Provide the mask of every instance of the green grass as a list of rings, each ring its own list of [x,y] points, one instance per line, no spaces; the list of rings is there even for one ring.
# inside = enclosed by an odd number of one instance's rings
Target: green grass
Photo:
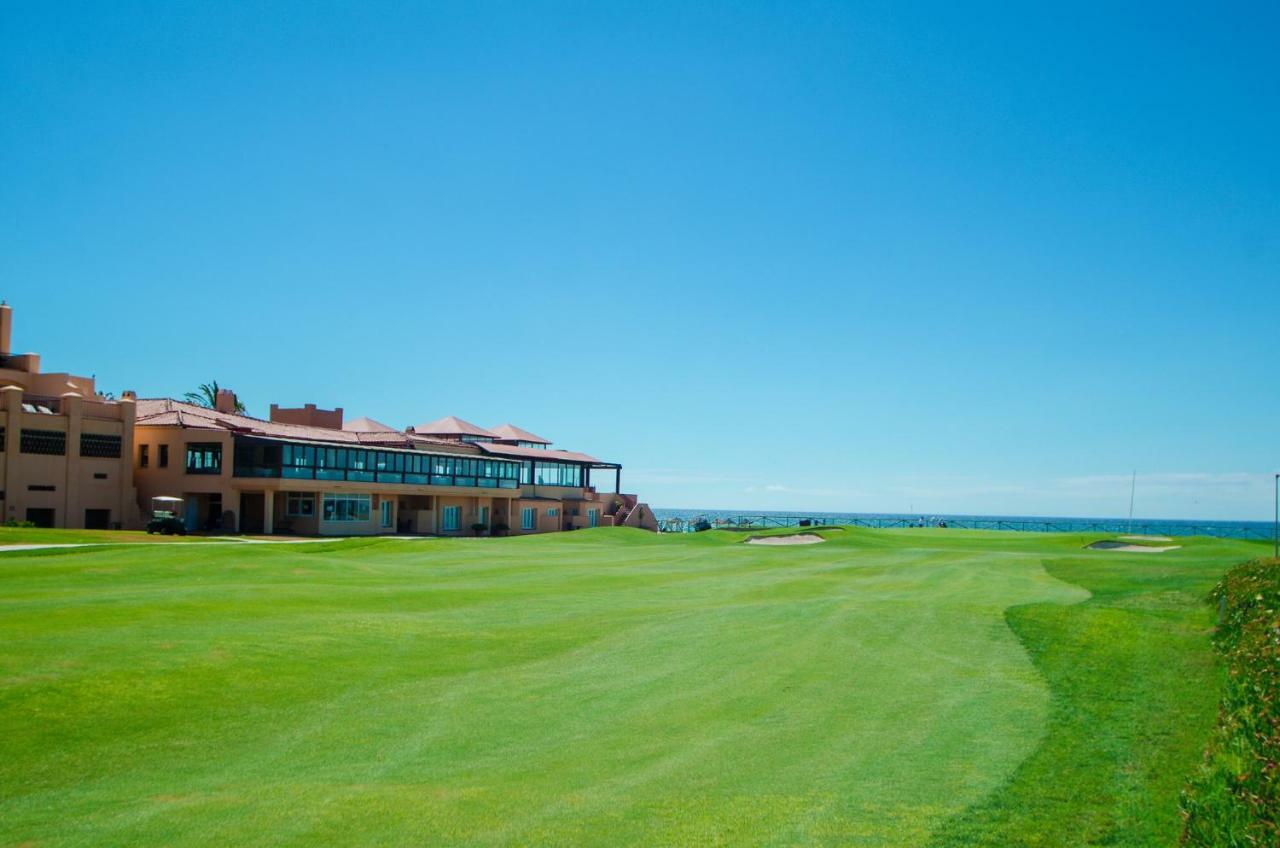
[[[1212,612],[1203,597],[1229,565],[1257,554],[1249,543],[1191,540],[1181,550],[1152,555],[1081,550],[1094,537],[945,530],[822,531],[826,544],[775,548],[737,544],[751,534],[719,532],[673,537],[605,529],[536,537],[408,543],[376,540],[300,545],[119,546],[0,556],[0,845],[306,845],[543,844],[990,845],[1170,844],[1179,829],[1178,791],[1212,731],[1219,678],[1209,640]]]
[[[0,546],[20,544],[87,544],[112,543],[218,541],[217,537],[152,535],[142,531],[110,530],[83,530],[29,527],[10,527],[0,526]]]

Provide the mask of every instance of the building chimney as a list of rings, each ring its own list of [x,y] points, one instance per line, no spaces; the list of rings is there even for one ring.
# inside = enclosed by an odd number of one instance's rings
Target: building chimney
[[[220,388],[217,393],[215,400],[215,408],[218,412],[235,414],[237,410],[237,399],[236,395],[232,390],[224,388]]]
[[[4,301],[0,299],[0,354],[7,354],[12,353],[11,341],[12,321],[12,308]]]
[[[338,430],[343,429],[343,408],[339,407],[332,410],[319,408],[313,403],[307,403],[297,408],[286,408],[274,403],[270,405],[269,420],[276,423],[316,427]]]

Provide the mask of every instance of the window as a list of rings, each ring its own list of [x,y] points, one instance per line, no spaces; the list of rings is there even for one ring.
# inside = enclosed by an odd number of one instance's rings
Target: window
[[[436,485],[515,489],[519,486],[520,464],[516,461],[467,457],[429,455],[413,451],[372,450],[275,443],[249,438],[236,438],[233,474],[237,477],[308,479],[422,485]]]
[[[139,445],[139,468],[147,468],[149,464],[149,445],[145,444]]]
[[[186,474],[203,474],[216,475],[221,473],[221,459],[222,445],[218,443],[187,443],[186,448]]]
[[[485,525],[486,527],[489,525],[490,509],[488,506],[481,506],[479,509],[478,523]]]
[[[381,520],[381,526],[384,528],[389,528],[393,526],[393,502],[385,498],[380,502]]]
[[[158,462],[157,464],[159,468],[167,468],[169,463],[169,446],[166,444],[160,444],[158,447]]]
[[[309,493],[290,492],[286,494],[286,517],[313,517],[315,513],[315,496]]]
[[[122,451],[122,437],[117,435],[82,433],[80,439],[80,453],[81,457],[106,458],[120,458]]]
[[[22,429],[20,439],[20,452],[30,454],[53,455],[65,455],[66,449],[66,433],[61,431],[37,430]]]
[[[461,507],[457,506],[444,507],[442,514],[442,529],[446,531],[455,531],[461,529]]]
[[[549,517],[557,517],[559,513],[558,508],[548,508],[545,514]]]
[[[535,529],[536,525],[536,508],[528,507],[522,508],[522,530],[529,530]]]
[[[535,461],[533,465],[533,482],[539,485],[545,485],[571,487],[580,487],[582,483],[582,467],[578,464]]]
[[[365,494],[325,493],[323,497],[323,520],[333,522],[366,522],[370,519],[371,511],[371,495]]]
[[[600,509],[588,509],[588,527],[596,527],[599,525]]]

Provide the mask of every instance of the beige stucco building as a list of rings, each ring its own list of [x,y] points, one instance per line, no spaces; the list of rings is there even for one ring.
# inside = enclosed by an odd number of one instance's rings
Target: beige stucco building
[[[128,391],[119,400],[96,393],[93,377],[41,372],[38,354],[10,354],[13,310],[0,303],[0,501],[5,521],[29,521],[42,526],[108,528],[145,526],[155,497],[183,499],[179,514],[189,531],[281,533],[316,535],[539,533],[618,524],[657,529],[651,510],[634,496],[620,492],[621,466],[580,453],[553,449],[550,441],[508,424],[490,430],[450,417],[400,430],[365,417],[345,422],[343,409],[271,407],[268,420],[237,414],[234,393],[221,391],[213,408],[166,398],[140,399]],[[598,491],[593,474],[603,483],[613,483],[613,491]]]
[[[36,525],[102,529],[139,526],[140,517],[131,469],[135,415],[133,399],[114,400],[97,394],[93,378],[63,373],[41,373],[38,353],[15,354],[11,352],[13,310],[0,302],[0,482],[0,501],[4,522],[32,522]]]
[[[237,414],[234,394],[223,390],[212,409],[170,399],[138,399],[134,474],[141,503],[158,496],[182,498],[188,530],[315,535],[423,534],[452,535],[541,533],[618,524],[657,529],[651,511],[633,495],[617,492],[621,467],[578,452],[554,450],[549,441],[508,424],[490,431],[452,416],[401,431],[366,417],[344,424],[342,410],[272,407],[270,421]],[[615,485],[612,493],[597,490],[592,473]]]

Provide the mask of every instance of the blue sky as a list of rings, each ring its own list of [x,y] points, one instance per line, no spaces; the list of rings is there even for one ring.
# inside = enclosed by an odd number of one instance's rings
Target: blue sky
[[[0,16],[0,294],[17,308],[15,347],[41,351],[47,368],[94,371],[103,389],[172,396],[213,377],[237,390],[253,412],[310,401],[403,426],[451,413],[485,425],[508,421],[625,466],[623,487],[662,507],[1110,515],[1127,511],[1130,471],[1139,470],[1138,513],[1152,517],[1267,518],[1280,461],[1280,12],[1275,4],[984,4],[920,3],[522,3],[191,4],[7,4]]]

